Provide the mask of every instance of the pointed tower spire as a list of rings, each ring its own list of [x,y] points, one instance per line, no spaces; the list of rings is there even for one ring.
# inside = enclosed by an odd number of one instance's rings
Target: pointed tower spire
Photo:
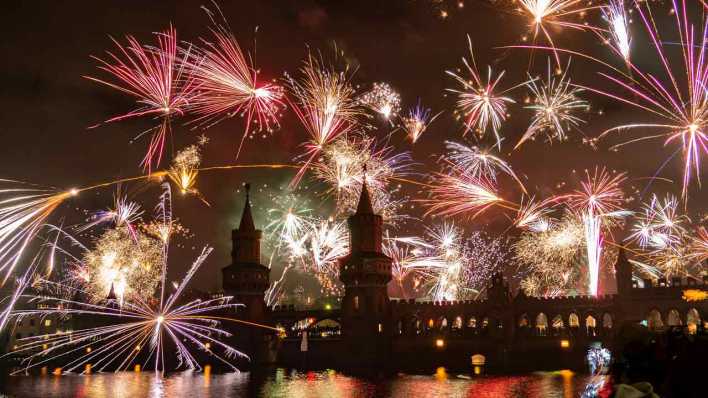
[[[245,184],[246,194],[246,199],[240,223],[239,227],[239,231],[244,232],[255,232],[255,225],[253,219],[251,208],[250,199],[250,183]]]
[[[116,301],[117,299],[117,297],[115,293],[114,284],[112,281],[109,293],[106,299],[109,301]]]
[[[357,208],[356,214],[374,214],[373,208],[366,181],[367,179],[367,167],[364,163],[363,174],[363,181],[362,188]]]

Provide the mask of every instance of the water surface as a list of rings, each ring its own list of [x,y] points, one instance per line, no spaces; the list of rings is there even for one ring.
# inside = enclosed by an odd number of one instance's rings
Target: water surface
[[[258,373],[204,374],[187,372],[171,374],[161,378],[150,372],[134,373],[130,372],[83,375],[45,375],[4,377],[0,386],[0,396],[19,397],[90,397],[94,398],[113,397],[241,397],[245,396],[298,398],[325,397],[329,398],[346,397],[366,398],[371,397],[469,397],[490,398],[513,397],[563,398],[580,397],[590,377],[568,371],[550,372],[538,372],[526,375],[473,377],[469,375],[449,374],[442,369],[431,375],[414,375],[400,374],[396,376],[383,378],[366,378],[351,376],[330,370],[309,372],[281,369],[274,370]]]

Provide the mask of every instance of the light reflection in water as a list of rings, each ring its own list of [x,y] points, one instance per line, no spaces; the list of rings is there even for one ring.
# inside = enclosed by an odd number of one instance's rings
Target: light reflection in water
[[[383,379],[368,379],[348,376],[332,370],[306,372],[287,369],[276,369],[263,374],[236,373],[213,374],[211,368],[203,373],[187,372],[171,374],[161,377],[152,372],[93,373],[87,376],[71,375],[55,376],[51,375],[17,376],[0,380],[0,396],[4,393],[14,396],[71,397],[78,396],[104,398],[117,396],[126,397],[233,397],[250,396],[273,397],[333,397],[450,397],[467,396],[485,398],[500,398],[504,397],[521,398],[567,398],[580,396],[590,378],[569,371],[545,372],[513,376],[474,376],[470,374],[461,375],[439,368],[431,375],[399,375]]]

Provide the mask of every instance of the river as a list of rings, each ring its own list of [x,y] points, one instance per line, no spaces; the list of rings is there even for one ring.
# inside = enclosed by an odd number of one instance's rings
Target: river
[[[581,396],[590,376],[575,374],[569,371],[543,372],[509,376],[476,376],[451,374],[440,368],[432,375],[417,375],[399,374],[393,377],[377,378],[354,377],[331,370],[321,371],[302,371],[282,369],[274,369],[266,372],[217,374],[184,372],[158,377],[152,372],[129,372],[82,375],[54,375],[14,376],[1,378],[0,396],[17,397],[89,397],[93,398],[124,397],[257,397],[275,397],[302,398],[325,397],[329,398],[346,397],[463,397],[495,398],[510,397],[567,398]]]

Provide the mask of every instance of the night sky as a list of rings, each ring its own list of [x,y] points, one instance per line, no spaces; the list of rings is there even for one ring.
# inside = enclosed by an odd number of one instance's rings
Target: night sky
[[[108,124],[92,130],[88,127],[133,108],[133,99],[83,78],[83,74],[104,77],[90,57],[114,48],[109,35],[121,40],[127,34],[135,35],[141,42],[153,43],[152,33],[174,25],[180,40],[197,41],[199,36],[208,36],[210,23],[198,1],[23,1],[0,5],[0,55],[0,131],[3,141],[0,147],[1,177],[65,189],[142,173],[139,164],[147,144],[145,139],[130,140],[152,124],[137,120]],[[285,70],[295,75],[309,49],[321,51],[325,58],[333,53],[333,44],[346,53],[346,61],[359,68],[352,81],[366,89],[372,82],[387,81],[402,94],[404,110],[415,105],[418,98],[435,112],[445,111],[414,146],[404,140],[403,132],[393,133],[391,143],[400,151],[411,150],[420,176],[437,169],[434,160],[442,151],[444,139],[461,139],[462,126],[451,117],[455,98],[443,94],[456,84],[443,71],[462,66],[460,57],[467,55],[466,33],[472,37],[478,64],[506,70],[504,88],[524,80],[530,63],[528,50],[498,48],[519,43],[527,28],[527,20],[511,12],[504,12],[484,1],[466,1],[460,10],[452,1],[448,18],[440,18],[440,5],[430,1],[318,1],[296,0],[250,1],[221,1],[221,8],[243,49],[255,54],[262,78],[280,78]],[[511,118],[501,131],[506,139],[502,151],[529,189],[542,198],[558,192],[557,184],[567,182],[565,189],[576,186],[585,169],[599,165],[629,172],[630,185],[642,190],[646,181],[635,178],[651,176],[676,147],[664,148],[659,141],[635,145],[619,153],[607,151],[616,138],[601,142],[597,151],[582,143],[581,132],[571,132],[568,142],[549,144],[538,139],[510,152],[528,124],[531,113],[519,104],[511,107]],[[268,171],[222,171],[200,174],[198,188],[211,204],[209,208],[193,197],[175,197],[175,213],[196,237],[182,243],[188,249],[171,257],[171,275],[178,276],[205,243],[217,248],[195,280],[198,287],[216,290],[221,267],[229,264],[230,230],[236,226],[244,196],[238,189],[248,180],[257,187],[287,185],[292,172]],[[247,140],[239,162],[290,162],[308,137],[291,112],[286,110],[280,130],[267,139]],[[204,151],[204,166],[232,163],[245,123],[234,117],[204,132],[211,140]],[[581,130],[591,138],[608,127],[643,115],[588,93],[593,108]],[[113,190],[84,194],[57,213],[70,219],[83,216],[81,209],[105,208],[112,203]],[[556,33],[558,47],[569,46],[595,55],[607,51],[592,34],[568,30]],[[667,191],[680,192],[681,161],[677,156],[660,174],[677,183],[655,182],[650,190],[663,195]],[[167,158],[178,149],[195,142],[198,134],[178,122],[174,126]],[[505,229],[509,222],[494,210],[480,219],[458,221],[469,228]],[[597,83],[596,66],[576,58],[570,68],[572,79],[580,83]],[[155,187],[123,186],[150,210],[160,191]],[[705,211],[706,194],[692,186],[689,212]],[[547,54],[535,53],[531,74],[545,73]],[[383,138],[392,130],[385,122],[379,121],[371,133]],[[635,45],[634,57],[640,65],[651,49]],[[406,188],[413,199],[425,197],[415,187]],[[421,231],[420,223],[410,223],[405,227],[412,232]],[[512,93],[516,100],[523,101],[524,89]],[[256,224],[265,221],[256,214]]]

